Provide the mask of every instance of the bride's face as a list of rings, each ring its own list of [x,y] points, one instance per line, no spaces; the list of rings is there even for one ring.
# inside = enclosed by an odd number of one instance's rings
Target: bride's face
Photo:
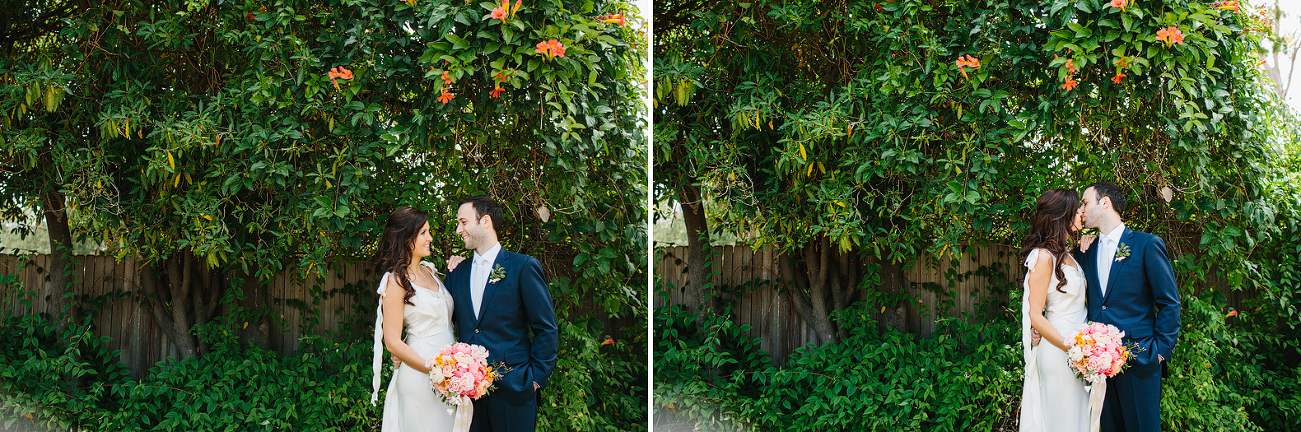
[[[1082,206],[1076,212],[1074,216],[1071,224],[1070,229],[1072,233],[1076,233],[1080,231],[1083,227],[1084,215],[1084,211]]]
[[[429,224],[426,222],[412,242],[412,257],[414,262],[431,255],[431,251],[430,246],[432,241],[432,237]]]

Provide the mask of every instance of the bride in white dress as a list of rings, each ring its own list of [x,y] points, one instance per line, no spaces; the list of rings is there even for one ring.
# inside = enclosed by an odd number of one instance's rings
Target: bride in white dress
[[[1070,189],[1053,189],[1043,193],[1037,200],[1031,231],[1024,239],[1022,250],[1028,270],[1024,279],[1021,326],[1025,372],[1019,425],[1022,432],[1087,432],[1089,416],[1089,394],[1085,389],[1086,382],[1077,377],[1068,365],[1065,340],[1075,336],[1080,325],[1087,321],[1085,274],[1069,253],[1072,236],[1080,230],[1082,223],[1078,193]],[[1038,332],[1044,342],[1034,346],[1031,340],[1032,329]]]
[[[432,239],[426,213],[409,207],[402,207],[389,214],[381,242],[377,267],[384,273],[377,291],[381,297],[377,315],[374,344],[372,405],[378,400],[382,354],[385,347],[394,356],[397,366],[386,392],[382,424],[382,432],[453,431],[454,417],[452,407],[444,403],[432,390],[425,361],[435,355],[443,347],[456,342],[452,327],[453,299],[435,274],[437,268],[421,259],[431,255],[430,246]],[[454,257],[448,264],[453,267],[460,261]],[[406,330],[406,340],[400,339],[404,325]]]

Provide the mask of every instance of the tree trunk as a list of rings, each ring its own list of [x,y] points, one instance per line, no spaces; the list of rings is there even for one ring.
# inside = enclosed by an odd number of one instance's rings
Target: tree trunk
[[[711,273],[710,261],[712,249],[708,239],[708,229],[703,200],[701,199],[699,187],[684,183],[679,189],[679,193],[688,242],[687,264],[688,278],[685,299],[685,304],[698,311],[711,306],[710,301],[713,297],[712,287],[707,286]]]
[[[814,329],[815,343],[819,345],[836,341],[836,332],[828,317],[826,301],[827,274],[821,270],[827,263],[824,249],[818,247],[818,243],[811,243],[799,248],[801,263],[784,254],[778,259],[784,280],[789,279],[794,286],[785,290],[791,299],[796,311],[804,322]]]
[[[856,255],[835,250],[829,238],[823,237],[807,244],[799,249],[799,261],[789,255],[779,256],[782,281],[789,281],[785,290],[800,318],[814,330],[816,344],[836,343],[845,335],[830,318],[831,312],[849,307],[855,299],[854,293],[861,278],[861,261]]]
[[[164,270],[161,275],[155,275],[150,267],[141,267],[140,271],[141,291],[149,297],[148,304],[156,322],[165,335],[176,346],[180,358],[189,358],[207,352],[207,345],[200,345],[200,340],[190,332],[196,327],[205,324],[212,318],[220,301],[224,281],[222,277],[198,262],[189,250],[183,250],[161,261]]]
[[[198,263],[195,267],[200,279],[199,289],[193,292],[192,298],[194,303],[195,325],[202,325],[210,321],[214,314],[222,294],[223,278],[221,274],[214,274],[214,270],[210,268],[204,263]],[[199,354],[208,354],[209,346],[200,338],[197,346]],[[195,257],[189,256],[188,262],[196,262]]]
[[[191,273],[192,265],[191,260],[185,258],[186,253],[182,252],[174,255],[165,261],[166,281],[165,290],[169,295],[169,301],[158,306],[157,310],[165,311],[170,314],[171,329],[166,331],[176,345],[182,358],[189,358],[197,355],[197,343],[190,331],[194,323],[194,317],[190,309],[190,298],[192,294]]]
[[[52,190],[45,193],[42,199],[46,226],[48,231],[51,252],[48,273],[50,277],[49,283],[50,303],[51,314],[62,329],[64,309],[71,303],[64,297],[72,293],[69,288],[71,278],[68,273],[71,269],[73,249],[69,223],[66,211],[66,197],[57,190]],[[78,317],[74,307],[69,309],[67,317],[69,322],[77,323]]]
[[[70,288],[73,258],[72,240],[69,221],[66,210],[66,196],[55,188],[43,194],[42,201],[50,245],[50,260],[48,264],[49,286],[50,299],[48,305],[50,314],[58,329],[78,328],[81,318],[77,311],[77,305],[73,304],[70,297],[76,293]],[[88,377],[66,375],[64,379],[64,385],[71,388],[82,387]],[[81,356],[77,352],[73,357],[73,361],[81,361]]]
[[[1301,49],[1291,48],[1286,44],[1280,49],[1277,45],[1280,41],[1275,41],[1275,48],[1267,55],[1272,57],[1273,62],[1272,66],[1266,62],[1263,66],[1274,85],[1275,92],[1281,99],[1286,99],[1290,89],[1291,79],[1295,70],[1297,57]],[[1283,77],[1281,71],[1282,62],[1286,60],[1289,65],[1289,72],[1287,77]],[[1263,63],[1266,59],[1267,53],[1261,53],[1257,55]]]
[[[157,326],[168,340],[177,346],[183,359],[188,351],[193,356],[193,343],[188,337],[188,332],[176,332],[177,325],[170,308],[171,300],[173,295],[165,278],[155,274],[154,265],[142,265],[136,269],[137,273],[136,278],[139,290]]]

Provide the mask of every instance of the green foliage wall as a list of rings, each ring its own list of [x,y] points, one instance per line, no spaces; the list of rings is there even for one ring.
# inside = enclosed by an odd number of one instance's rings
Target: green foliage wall
[[[239,280],[225,281],[225,292],[197,286],[193,292],[241,305],[230,310],[244,318],[263,316],[266,282],[285,272],[306,277],[343,259],[369,259],[385,216],[397,206],[412,205],[430,211],[436,256],[464,253],[451,221],[459,198],[488,192],[506,207],[503,246],[542,260],[563,328],[563,384],[542,411],[549,430],[635,430],[644,411],[645,342],[646,154],[644,106],[640,101],[646,51],[644,24],[631,4],[614,1],[524,1],[504,17],[493,18],[493,2],[377,1],[142,1],[72,2],[33,0],[14,6],[41,19],[5,35],[0,69],[0,215],[11,218],[43,210],[42,192],[63,191],[74,233],[108,247],[111,254],[139,256],[145,275],[177,260]],[[240,320],[196,314],[179,332],[205,338],[197,357],[160,369],[138,386],[185,387],[168,380],[218,386],[222,379],[255,373],[239,366],[248,360],[263,366],[255,374],[286,373],[285,382],[248,380],[256,389],[315,384],[313,375],[295,369],[313,353],[296,353],[283,363],[267,352],[221,348],[223,331],[237,331]],[[140,406],[148,390],[118,390],[99,399],[123,428],[136,410],[162,409],[162,405]],[[343,422],[360,426],[373,417],[327,398],[311,401],[313,412],[354,413]],[[335,346],[321,373],[369,358],[369,353]],[[246,395],[234,390],[209,394],[231,404]],[[156,276],[177,295],[180,278]],[[136,387],[105,378],[104,385],[117,389]],[[145,300],[165,304],[162,288]],[[196,406],[215,418],[226,409]],[[189,402],[181,392],[154,395]],[[618,341],[610,347],[594,343],[609,337]],[[308,399],[325,395],[304,390]]]
[[[1117,180],[1131,195],[1131,224],[1170,238],[1205,238],[1205,251],[1238,266],[1254,244],[1277,234],[1269,187],[1281,146],[1295,135],[1287,113],[1266,85],[1255,55],[1265,24],[1254,11],[1232,12],[1201,2],[1129,1],[1124,11],[1101,0],[1061,1],[897,1],[841,3],[825,2],[666,3],[656,11],[665,15],[656,51],[656,169],[683,175],[702,185],[715,205],[712,218],[727,228],[788,249],[822,236],[841,248],[899,260],[956,249],[962,244],[1019,240],[1026,215],[1039,192],[1050,187],[1079,187],[1097,180]],[[1183,30],[1182,43],[1169,44],[1155,39],[1170,26]],[[657,187],[658,196],[668,199],[675,177],[669,174]],[[980,66],[959,66],[970,58]],[[1168,204],[1161,191],[1171,188]]]
[[[55,187],[68,191],[70,208],[81,216],[79,230],[123,254],[135,252],[153,259],[188,248],[211,265],[244,267],[261,276],[273,275],[287,265],[307,267],[333,255],[368,255],[376,225],[396,204],[418,205],[433,211],[444,250],[451,250],[451,210],[458,197],[488,191],[506,204],[514,229],[505,235],[517,250],[537,253],[544,224],[558,244],[573,236],[592,237],[597,248],[572,247],[590,255],[603,249],[638,254],[643,204],[639,198],[646,148],[637,84],[646,47],[634,28],[604,22],[593,15],[630,9],[630,4],[542,2],[524,5],[509,19],[490,19],[491,3],[349,2],[214,3],[125,2],[71,9],[63,26],[17,46],[0,62],[0,124],[11,204],[31,207],[33,199],[20,183],[51,172]],[[536,52],[535,43],[554,39],[568,47],[564,57],[551,58]],[[349,70],[348,79],[328,76],[339,66]],[[534,213],[540,206],[550,207],[548,221]],[[625,271],[636,258],[612,266]]]
[[[1095,180],[1116,181],[1127,193],[1131,209],[1123,214],[1129,226],[1167,239],[1187,312],[1163,407],[1163,417],[1172,429],[1297,430],[1298,348],[1298,213],[1296,116],[1271,92],[1256,55],[1271,24],[1252,8],[1227,9],[1202,1],[1107,1],[907,0],[847,2],[811,1],[656,2],[655,128],[657,200],[686,202],[682,184],[700,187],[712,229],[744,234],[755,245],[771,244],[800,262],[800,249],[826,241],[842,255],[910,262],[922,254],[936,258],[989,244],[1019,245],[1037,194],[1052,187],[1082,188]],[[851,282],[862,302],[833,314],[841,340],[795,354],[782,368],[769,368],[709,337],[657,332],[657,370],[696,367],[711,373],[657,376],[656,405],[694,425],[721,423],[725,428],[855,430],[853,421],[834,413],[879,409],[873,417],[897,420],[910,430],[1004,429],[1020,389],[1012,315],[970,318],[966,324],[936,315],[942,326],[933,339],[865,333],[875,309],[897,305],[883,287]],[[717,310],[704,309],[699,320],[725,328]],[[1209,280],[1227,280],[1225,292],[1200,288]],[[723,329],[701,332],[725,340]]]

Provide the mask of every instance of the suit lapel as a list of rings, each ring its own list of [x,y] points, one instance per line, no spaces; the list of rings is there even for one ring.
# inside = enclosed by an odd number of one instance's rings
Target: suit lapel
[[[476,327],[481,322],[487,311],[496,291],[497,284],[491,282],[491,268],[490,271],[489,281],[485,286],[479,312],[477,315]],[[509,252],[502,248],[494,261],[492,268],[496,268],[497,266],[506,267],[504,263],[509,257]],[[505,281],[498,281],[499,284]]]
[[[1085,253],[1085,262],[1080,264],[1086,266],[1085,270],[1086,274],[1094,274],[1093,278],[1086,277],[1086,284],[1088,292],[1088,298],[1101,299],[1100,279],[1097,273],[1097,263],[1098,245],[1099,241],[1095,240],[1094,244]],[[1098,301],[1099,306],[1102,301]]]
[[[455,305],[458,320],[465,316],[474,317],[469,282],[470,269],[465,269],[454,274],[449,274],[448,287],[455,293],[454,298],[458,300]],[[461,265],[469,265],[466,262]]]
[[[1129,261],[1128,257],[1118,262],[1115,262],[1113,257],[1113,262],[1110,268],[1108,283],[1103,298],[1104,303],[1114,290],[1114,287],[1116,283],[1116,276],[1122,266]],[[1127,228],[1126,228],[1117,247],[1117,253],[1118,255],[1120,245],[1129,245],[1133,231]]]

